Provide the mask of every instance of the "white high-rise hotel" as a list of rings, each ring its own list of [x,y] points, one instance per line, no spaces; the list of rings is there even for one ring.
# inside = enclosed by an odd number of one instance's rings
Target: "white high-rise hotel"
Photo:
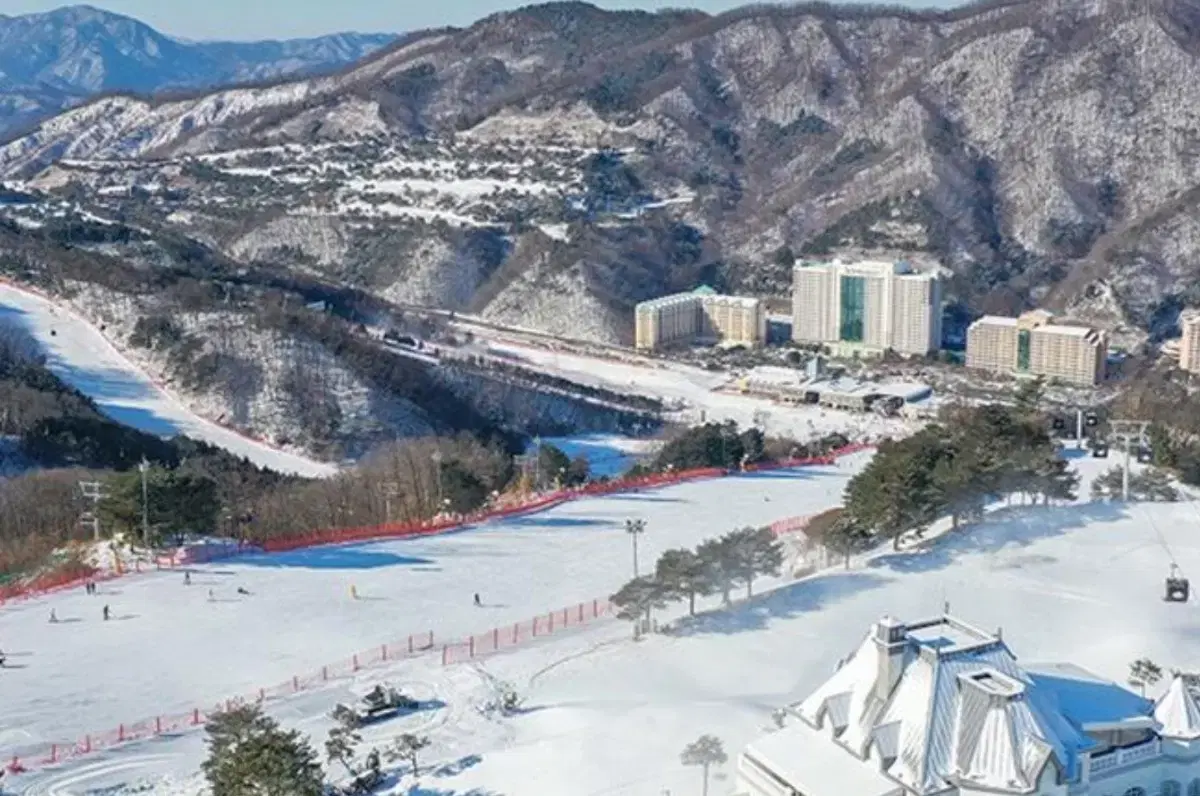
[[[942,285],[937,275],[914,273],[906,262],[875,262],[845,263],[837,260],[831,263],[797,265],[794,270],[793,291],[793,339],[798,342],[827,344],[841,355],[858,352],[879,353],[890,349],[902,354],[923,355],[939,349],[942,335]]]

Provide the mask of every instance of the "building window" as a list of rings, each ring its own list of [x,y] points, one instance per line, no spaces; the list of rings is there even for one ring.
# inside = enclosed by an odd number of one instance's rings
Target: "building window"
[[[1160,787],[1160,796],[1182,796],[1182,788],[1179,782],[1172,780],[1165,780]]]
[[[865,281],[862,277],[844,276],[841,279],[841,310],[840,321],[841,325],[839,339],[844,342],[860,343],[864,340],[865,332]]]
[[[1031,347],[1031,335],[1029,330],[1020,330],[1018,333],[1018,352],[1017,365],[1018,371],[1026,372],[1030,369]]]
[[[1188,786],[1188,796],[1200,796],[1200,778],[1191,780]]]

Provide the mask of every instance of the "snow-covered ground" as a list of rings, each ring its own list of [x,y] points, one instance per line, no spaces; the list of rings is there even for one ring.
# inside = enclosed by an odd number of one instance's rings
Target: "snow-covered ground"
[[[588,461],[590,475],[597,478],[603,476],[614,477],[622,474],[639,461],[651,455],[660,445],[660,441],[645,439],[635,439],[617,435],[605,434],[592,434],[566,438],[558,437],[543,438],[542,442],[553,445],[561,450],[571,459],[582,457]]]
[[[698,791],[700,774],[679,764],[681,747],[705,732],[721,737],[732,759],[741,746],[770,725],[770,710],[805,695],[828,675],[882,613],[912,619],[940,613],[948,601],[953,613],[983,628],[999,627],[1022,661],[1072,661],[1121,682],[1132,659],[1148,656],[1164,667],[1194,668],[1200,653],[1200,616],[1195,606],[1164,603],[1163,579],[1172,558],[1193,578],[1200,572],[1200,508],[1191,503],[1125,506],[1082,502],[1071,506],[998,508],[985,523],[901,553],[883,550],[861,557],[850,570],[833,569],[777,588],[733,610],[704,614],[673,632],[632,642],[627,624],[612,621],[470,664],[442,666],[435,656],[409,660],[273,704],[274,716],[320,741],[329,725],[325,713],[363,686],[386,678],[436,707],[369,730],[368,743],[382,743],[404,731],[429,734],[420,788],[404,777],[395,793],[448,796],[657,796]],[[345,571],[224,566],[222,584],[250,578],[265,585],[252,604],[196,605],[184,627],[165,628],[189,599],[175,576],[120,583],[122,605],[131,600],[144,615],[108,628],[89,620],[53,638],[42,621],[46,602],[0,615],[0,638],[32,633],[40,641],[28,668],[0,681],[0,704],[19,706],[0,717],[5,730],[19,724],[44,737],[57,737],[87,719],[111,716],[114,708],[158,707],[164,689],[180,692],[230,678],[237,667],[287,666],[275,656],[334,657],[355,631],[396,628],[395,615],[431,616],[426,599],[449,624],[475,628],[550,601],[560,604],[599,587],[602,572],[615,582],[626,576],[628,548],[616,523],[634,512],[649,518],[644,561],[667,545],[688,544],[732,524],[758,522],[772,507],[802,514],[826,505],[850,469],[698,483],[630,497],[579,502],[515,528],[504,525],[434,540],[345,548],[339,554],[390,553],[429,561],[355,571],[352,577],[391,599],[375,605],[348,605],[336,592],[349,576]],[[205,751],[199,734],[155,740],[23,778],[15,784],[28,794],[152,793],[191,796],[203,792],[196,768]],[[527,712],[503,718],[485,710],[501,682],[512,683],[526,699]],[[480,617],[464,604],[472,583],[482,580],[485,598],[513,605]],[[1074,459],[1087,480],[1115,462]],[[307,621],[293,630],[278,621],[283,603]],[[732,777],[718,773],[713,796],[732,793]],[[213,640],[236,650],[202,648],[188,636]],[[259,634],[273,620],[276,634]],[[411,598],[415,611],[398,611]],[[580,521],[606,518],[598,527]]]
[[[92,399],[103,413],[120,422],[149,433],[165,437],[183,434],[213,444],[268,468],[310,477],[326,477],[335,473],[337,467],[269,446],[198,416],[154,383],[148,375],[111,345],[100,331],[74,312],[39,296],[0,282],[0,323],[20,328],[33,338],[47,359],[47,367],[60,378]]]
[[[728,373],[712,372],[680,363],[658,362],[655,366],[585,356],[490,339],[486,345],[491,352],[580,383],[660,398],[669,403],[682,402],[686,407],[679,418],[686,423],[733,420],[743,427],[750,427],[760,420],[767,433],[805,441],[834,432],[844,433],[856,439],[888,435],[903,436],[916,427],[912,421],[896,418],[885,418],[873,413],[850,413],[810,405],[800,406],[776,404],[761,397],[714,391],[733,382]]]
[[[473,530],[434,538],[325,548],[232,560],[194,569],[190,587],[177,572],[140,575],[101,585],[97,597],[78,591],[0,607],[0,645],[25,667],[1,672],[0,687],[0,757],[41,743],[70,742],[84,734],[162,714],[178,713],[271,686],[366,649],[432,629],[436,640],[457,640],[467,634],[510,625],[554,609],[608,596],[631,576],[631,544],[622,527],[627,518],[644,518],[648,525],[639,547],[643,570],[666,548],[691,545],[741,526],[765,524],[781,517],[806,514],[837,504],[849,476],[869,458],[860,453],[837,466],[759,474],[686,484],[653,491],[574,501],[544,513],[487,524]],[[100,609],[109,604],[116,620],[103,623]],[[483,609],[471,604],[475,592],[482,594]],[[350,599],[350,586],[356,587],[360,600]],[[52,608],[61,623],[47,622]],[[239,585],[254,594],[239,598]],[[211,587],[218,601],[206,599]]]

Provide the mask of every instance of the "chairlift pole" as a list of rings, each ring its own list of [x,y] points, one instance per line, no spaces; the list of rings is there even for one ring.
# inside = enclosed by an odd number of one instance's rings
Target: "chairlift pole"
[[[1124,502],[1129,502],[1130,474],[1130,448],[1135,443],[1142,447],[1148,445],[1148,438],[1147,434],[1150,423],[1143,421],[1115,420],[1110,423],[1112,437],[1124,445],[1122,491],[1122,498]]]

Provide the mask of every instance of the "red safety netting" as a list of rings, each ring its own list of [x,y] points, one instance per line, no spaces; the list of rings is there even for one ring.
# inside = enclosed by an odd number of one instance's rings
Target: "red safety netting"
[[[351,528],[328,529],[286,538],[270,539],[257,546],[249,544],[211,549],[203,548],[156,556],[154,562],[155,568],[164,569],[230,558],[249,552],[282,552],[323,545],[433,535],[461,529],[470,525],[549,509],[573,499],[662,487],[699,479],[722,477],[739,473],[712,467],[586,484],[579,488],[563,490],[512,506],[418,523],[397,523]],[[140,561],[125,569],[102,574],[52,573],[32,581],[0,587],[0,605],[12,600],[30,598],[82,585],[88,581],[108,580],[130,572],[140,572],[144,568]],[[835,464],[838,458],[873,448],[869,443],[848,445],[825,456],[750,465],[745,468],[746,473]]]
[[[443,665],[463,662],[511,649],[539,638],[543,638],[614,616],[612,606],[607,599],[598,599],[589,602],[547,613],[526,621],[498,628],[468,637],[461,641],[443,645],[441,651]]]
[[[123,744],[156,737],[175,735],[202,727],[212,714],[239,704],[275,701],[337,679],[349,677],[364,669],[435,651],[435,635],[430,631],[369,649],[305,675],[296,675],[287,681],[214,705],[122,724],[108,731],[92,733],[74,741],[19,750],[7,767],[16,772],[53,765]],[[591,485],[581,489],[561,492],[522,505],[469,518],[461,518],[413,526],[376,526],[358,529],[341,529],[262,545],[269,552],[322,544],[411,535],[436,534],[484,520],[541,510],[578,496],[607,494],[729,474],[722,470],[711,468]],[[613,608],[607,599],[596,599],[440,646],[441,661],[447,665],[493,654],[613,616]],[[16,589],[0,590],[0,598],[14,599],[82,585],[87,580],[97,581],[118,577],[120,573],[88,576],[73,573],[60,583],[40,580]],[[846,447],[826,457],[783,462],[746,469],[757,471],[834,463],[838,457],[869,449],[870,445],[860,444]],[[180,557],[164,556],[155,561],[158,568],[179,566],[183,562]],[[779,522],[788,525],[808,518],[790,518]]]

